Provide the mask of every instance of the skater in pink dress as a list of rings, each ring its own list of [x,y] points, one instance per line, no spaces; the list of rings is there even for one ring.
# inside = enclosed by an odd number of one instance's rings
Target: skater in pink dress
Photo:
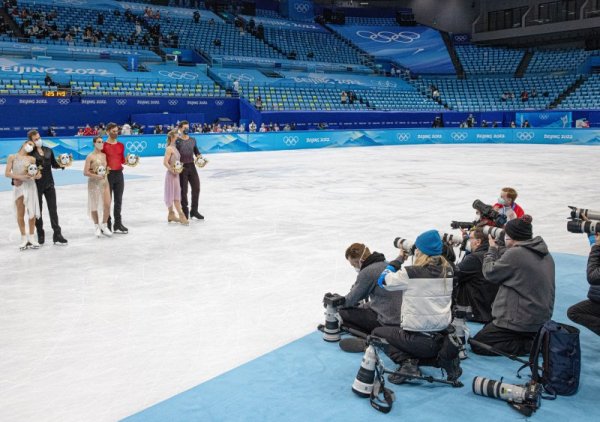
[[[184,225],[189,225],[189,221],[185,216],[181,206],[181,191],[179,175],[176,164],[180,163],[180,154],[175,145],[178,135],[177,131],[169,131],[167,138],[167,145],[164,158],[163,163],[167,170],[165,177],[164,202],[168,209],[168,222],[178,222]],[[176,208],[177,214],[175,213]]]

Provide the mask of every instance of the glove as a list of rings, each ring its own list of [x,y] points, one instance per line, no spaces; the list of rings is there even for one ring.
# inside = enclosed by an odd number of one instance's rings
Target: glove
[[[378,286],[382,287],[386,285],[385,281],[385,277],[389,274],[391,273],[395,273],[396,271],[395,267],[388,265],[379,277],[377,282]]]

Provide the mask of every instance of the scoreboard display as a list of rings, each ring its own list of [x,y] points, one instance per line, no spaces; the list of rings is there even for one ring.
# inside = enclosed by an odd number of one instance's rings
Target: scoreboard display
[[[43,97],[68,97],[69,95],[67,90],[57,90],[55,91],[43,91],[42,94]]]

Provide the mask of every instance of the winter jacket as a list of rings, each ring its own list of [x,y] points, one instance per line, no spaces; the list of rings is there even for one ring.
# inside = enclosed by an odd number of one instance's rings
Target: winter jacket
[[[451,306],[452,302],[453,275],[452,268],[448,266],[445,273],[441,266],[430,265],[428,266],[406,266],[394,273],[390,273],[385,277],[386,289],[392,291],[400,290],[404,292],[400,323],[402,330],[417,332],[436,332],[446,329],[451,322],[452,318]]]
[[[590,286],[588,293],[588,297],[592,302],[600,303],[600,245],[594,245],[591,249],[588,260],[587,269],[587,279]]]
[[[492,310],[493,323],[498,327],[520,332],[536,332],[547,321],[551,319],[553,311],[555,296],[555,264],[543,239],[538,236],[532,239],[520,242],[502,252],[496,247],[490,247],[484,258],[483,267],[483,274],[488,281],[500,285]]]
[[[389,292],[378,287],[377,281],[381,273],[388,265],[383,254],[374,251],[363,263],[359,272],[357,278],[350,291],[345,297],[345,306],[356,306],[361,300],[368,299],[368,301],[360,307],[368,308],[376,312],[379,322],[383,325],[399,325],[400,321],[400,311],[402,304],[402,292]]]
[[[492,321],[491,309],[499,287],[499,285],[488,282],[483,275],[483,261],[485,254],[490,246],[486,241],[474,251],[464,257],[457,267],[454,277],[455,285],[455,289],[454,293],[458,304],[466,306],[471,306],[473,314],[473,318],[468,318],[473,321],[485,323]]]

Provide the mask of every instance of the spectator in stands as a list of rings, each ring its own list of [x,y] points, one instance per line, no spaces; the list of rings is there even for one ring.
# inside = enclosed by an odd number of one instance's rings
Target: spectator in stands
[[[433,128],[440,128],[444,127],[444,125],[443,121],[440,116],[436,116],[433,122],[432,127]]]
[[[313,51],[309,51],[307,54],[307,58],[310,59],[314,58],[314,54]]]
[[[256,26],[255,21],[253,18],[251,18],[248,23],[247,26],[248,31],[252,33],[254,30]]]
[[[263,27],[262,23],[259,23],[257,27],[257,29],[256,34],[257,38],[262,39],[264,38],[264,25]]]
[[[507,92],[504,92],[501,96],[501,98],[500,96],[501,101],[505,102],[507,101],[509,97]]]
[[[213,44],[215,47],[219,47],[221,46],[221,42],[220,38],[217,38],[213,40]]]
[[[435,101],[439,101],[440,97],[440,93],[438,89],[436,87],[432,92],[432,99]]]
[[[511,121],[510,126],[510,128],[515,128],[517,127],[515,122],[513,121]]]
[[[208,23],[210,26],[214,26],[215,25],[215,21],[214,18],[211,18]]]
[[[47,73],[44,80],[44,84],[47,86],[56,86],[56,84],[48,73]]]
[[[538,95],[537,90],[534,88],[531,93],[530,97],[532,98],[536,98]]]
[[[390,70],[390,75],[391,77],[395,77],[396,75],[396,71],[395,67],[392,66]]]
[[[54,125],[51,125],[50,127],[49,125],[46,136],[52,137],[56,137],[57,136]]]
[[[94,135],[94,131],[92,127],[91,128],[89,124],[86,124],[85,128],[83,130],[83,136],[92,136]]]
[[[138,36],[141,34],[142,30],[141,26],[139,22],[139,21],[135,23],[135,35]]]
[[[486,120],[482,120],[481,127],[484,128],[488,128],[488,124]]]
[[[124,136],[127,136],[132,134],[132,129],[130,125],[127,122],[123,124],[121,128],[121,132],[120,134]]]
[[[283,128],[283,131],[290,131],[291,129],[291,127],[289,123],[286,123]]]
[[[524,102],[528,101],[529,97],[529,95],[527,91],[525,90],[524,89],[521,93],[520,97],[522,102]]]
[[[197,9],[193,14],[193,19],[194,23],[199,23],[201,18],[201,15],[199,11]]]
[[[154,134],[163,134],[164,132],[162,126],[163,125],[155,125],[154,130]]]
[[[342,104],[346,104],[348,100],[348,96],[346,92],[344,91],[342,91],[341,94],[341,99],[340,99]]]
[[[524,128],[530,128],[531,126],[528,120],[524,120],[521,127]]]
[[[84,128],[79,128],[76,134],[74,135],[77,136],[83,136],[84,134]]]
[[[249,126],[249,132],[253,133],[256,132],[257,127],[255,122],[252,120]]]
[[[493,121],[492,126],[492,128],[497,128],[498,126],[498,125],[497,121]]]
[[[98,126],[98,136],[100,136],[102,137],[107,135],[106,128],[105,124],[104,123],[100,123]]]
[[[267,132],[268,130],[266,125],[264,124],[266,123],[261,123],[261,125],[259,129],[259,132]]]
[[[476,121],[473,115],[474,114],[469,114],[468,118],[466,120],[467,126],[468,128],[472,128],[476,126]]]
[[[257,96],[255,102],[255,107],[258,109],[256,110],[262,111],[263,107],[263,104],[261,96]]]
[[[97,16],[97,24],[101,26],[104,24],[105,17],[103,13],[101,12],[99,12]]]

